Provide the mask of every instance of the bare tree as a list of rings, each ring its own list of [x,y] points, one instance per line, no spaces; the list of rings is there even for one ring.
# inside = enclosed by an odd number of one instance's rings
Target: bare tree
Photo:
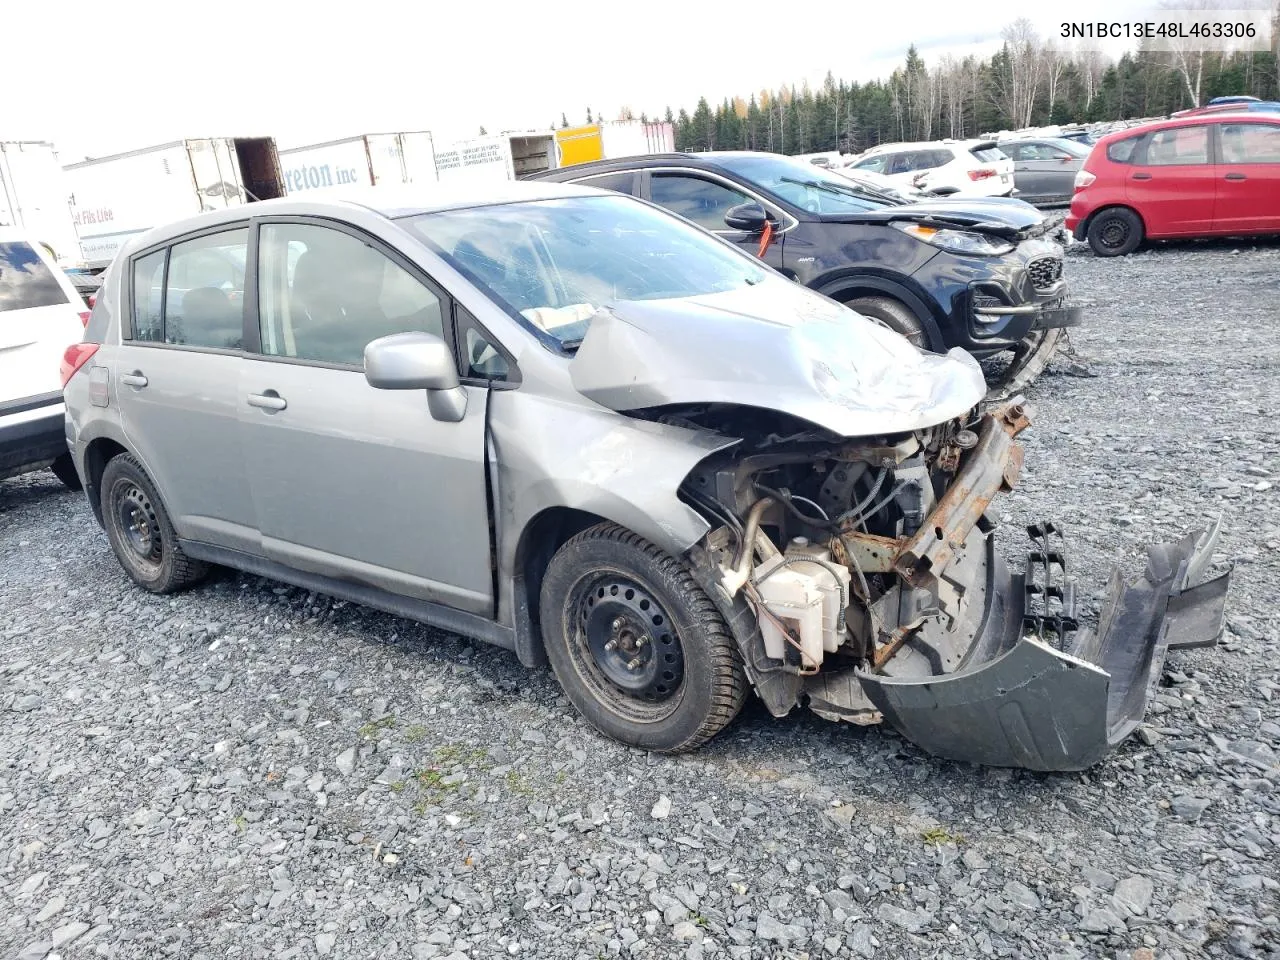
[[[1044,67],[1040,52],[1040,39],[1028,18],[1020,18],[1004,28],[1001,33],[1004,42],[1005,68],[1002,74],[996,76],[993,97],[995,104],[1014,127],[1029,127]]]
[[[1203,40],[1195,37],[1185,39],[1175,38],[1169,41],[1171,63],[1183,82],[1186,91],[1194,107],[1200,106],[1206,55],[1203,45]],[[1223,9],[1225,5],[1221,0],[1162,0],[1160,5],[1162,9],[1209,11]]]
[[[1051,39],[1044,46],[1040,56],[1042,71],[1046,87],[1048,111],[1051,119],[1056,104],[1059,86],[1069,60]]]
[[[1080,76],[1085,98],[1085,104],[1086,108],[1091,104],[1098,91],[1101,79],[1107,67],[1107,62],[1100,50],[1082,41],[1075,52],[1074,61]]]

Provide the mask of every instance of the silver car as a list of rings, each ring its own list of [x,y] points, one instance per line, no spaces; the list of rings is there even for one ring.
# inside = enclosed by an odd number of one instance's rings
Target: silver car
[[[1147,574],[1129,586],[1118,581],[1098,631],[1078,630],[1053,526],[1036,527],[1030,566],[1011,574],[996,556],[987,504],[1017,478],[1025,416],[1018,405],[979,410],[985,387],[979,366],[962,351],[936,356],[766,268],[751,256],[646,202],[585,187],[540,183],[478,188],[468,195],[370,193],[368,202],[281,199],[218,212],[153,230],[128,245],[109,270],[83,343],[68,351],[67,439],[94,513],[128,576],[157,594],[192,586],[216,563],[378,607],[512,649],[530,667],[549,661],[568,697],[597,729],[628,744],[664,752],[696,748],[730,723],[753,690],[775,716],[805,704],[825,717],[869,724],[887,720],[928,749],[949,757],[1043,769],[1077,768],[1094,762],[1137,725],[1168,647],[1214,641],[1222,623],[1227,577],[1201,582],[1215,531],[1157,548]]]
[[[998,142],[999,150],[1014,161],[1014,180],[1019,199],[1033,203],[1048,204],[1069,202],[1073,194],[1075,177],[1091,150],[1091,145],[1074,140],[1059,138],[1030,138]]]

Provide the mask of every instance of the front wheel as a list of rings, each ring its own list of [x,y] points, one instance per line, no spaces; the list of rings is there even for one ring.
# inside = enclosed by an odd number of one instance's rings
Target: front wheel
[[[682,563],[622,527],[607,523],[589,528],[565,543],[550,561],[541,589],[540,616],[547,657],[559,682],[576,709],[601,732],[627,745],[664,753],[683,752],[703,745],[733,720],[746,700],[748,685],[738,649],[721,614]]]
[[[188,557],[181,549],[175,532],[154,486],[138,461],[130,455],[122,454],[109,461],[100,481],[102,517],[111,546],[121,565],[134,581],[148,591],[160,594],[173,592],[189,586],[204,578],[208,570],[206,563]]]
[[[1120,207],[1100,211],[1090,222],[1087,232],[1087,239],[1091,248],[1097,256],[1104,257],[1124,256],[1132,252],[1141,244],[1144,237],[1144,228],[1141,218],[1132,210]]]
[[[864,297],[848,301],[845,305],[882,326],[900,334],[921,350],[929,349],[924,327],[917,316],[902,303],[889,297]]]

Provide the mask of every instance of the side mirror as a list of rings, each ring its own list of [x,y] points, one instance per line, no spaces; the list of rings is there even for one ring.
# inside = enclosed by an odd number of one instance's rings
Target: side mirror
[[[364,350],[365,377],[369,384],[377,389],[398,390],[428,390],[428,407],[433,417],[440,421],[459,422],[466,413],[467,394],[459,384],[457,369],[449,349],[441,338],[423,332],[408,332],[380,338],[369,343]]]
[[[755,202],[747,202],[735,206],[729,209],[724,216],[724,222],[732,229],[755,233],[762,232],[769,219],[768,214],[762,206]]]

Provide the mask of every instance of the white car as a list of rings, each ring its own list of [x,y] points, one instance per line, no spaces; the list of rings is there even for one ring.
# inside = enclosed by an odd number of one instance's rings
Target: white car
[[[856,169],[850,164],[828,168],[833,172],[853,182],[904,201],[911,202],[927,199],[928,195],[910,184],[866,169]]]
[[[990,140],[943,140],[931,142],[886,144],[871,148],[849,165],[854,170],[863,170],[884,175],[897,182],[929,192],[978,197],[1012,196],[1014,192],[1014,163]]]
[[[65,440],[63,395],[59,369],[66,348],[81,341],[89,315],[79,295],[44,246],[14,228],[0,227],[0,479],[50,467],[66,486],[79,490],[79,482]]]

